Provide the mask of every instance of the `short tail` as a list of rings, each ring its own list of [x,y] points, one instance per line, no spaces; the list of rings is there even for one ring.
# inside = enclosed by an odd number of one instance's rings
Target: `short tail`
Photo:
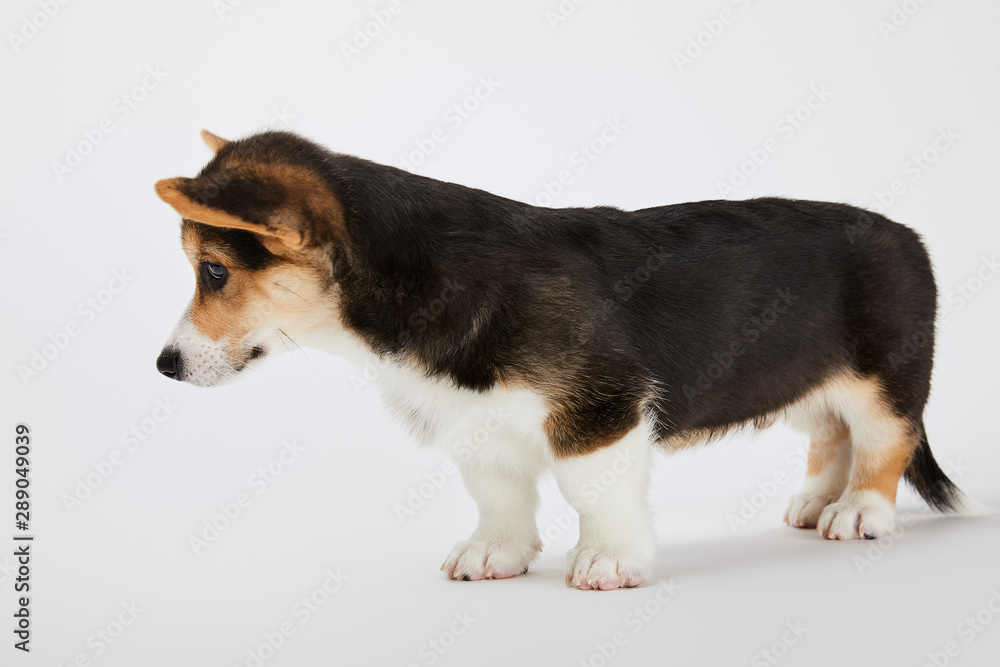
[[[970,498],[957,487],[941,469],[932,454],[923,425],[921,423],[919,444],[904,474],[906,480],[931,507],[940,512],[968,516],[975,516],[992,513],[996,511]]]

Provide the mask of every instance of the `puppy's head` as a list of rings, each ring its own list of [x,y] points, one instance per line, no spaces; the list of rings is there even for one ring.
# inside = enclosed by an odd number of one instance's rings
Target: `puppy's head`
[[[315,166],[322,158],[319,148],[292,134],[272,132],[230,142],[203,130],[202,138],[217,154],[197,177],[163,179],[156,184],[157,195],[182,215],[182,247],[195,270],[195,295],[157,360],[157,370],[169,377],[206,387],[226,382],[258,359],[294,344],[293,340],[338,322],[331,258],[336,246],[342,246],[343,211],[339,201]]]

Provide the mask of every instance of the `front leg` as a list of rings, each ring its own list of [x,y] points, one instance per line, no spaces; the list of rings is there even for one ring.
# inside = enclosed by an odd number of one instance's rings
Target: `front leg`
[[[554,465],[556,479],[563,495],[580,515],[580,536],[578,544],[569,554],[565,584],[584,590],[594,589],[606,590],[640,585],[650,573],[654,552],[654,543],[647,497],[651,442],[648,425],[641,423],[615,443],[585,454],[560,457]]]
[[[537,486],[538,470],[532,467],[510,467],[495,460],[464,462],[460,466],[465,485],[477,504],[479,512],[479,523],[469,540],[457,543],[441,568],[450,578],[463,580],[502,579],[525,573],[529,565],[537,556],[541,548],[535,517],[539,501]]]

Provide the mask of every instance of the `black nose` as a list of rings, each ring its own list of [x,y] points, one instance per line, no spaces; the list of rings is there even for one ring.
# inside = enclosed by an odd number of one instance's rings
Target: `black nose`
[[[180,380],[181,364],[181,360],[179,350],[167,347],[163,350],[156,361],[157,370],[164,375],[169,378]]]

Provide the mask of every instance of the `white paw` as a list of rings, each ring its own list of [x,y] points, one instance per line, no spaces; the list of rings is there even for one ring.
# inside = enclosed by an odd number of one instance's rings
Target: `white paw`
[[[486,579],[503,579],[527,572],[528,567],[542,549],[538,540],[523,546],[504,543],[489,543],[472,540],[457,543],[441,568],[451,579],[471,581]]]
[[[875,539],[895,533],[895,507],[881,495],[873,492],[863,492],[829,505],[822,511],[817,528],[824,538],[837,540]]]
[[[651,556],[636,556],[599,549],[575,548],[569,552],[566,579],[566,586],[574,586],[581,590],[609,590],[639,586],[644,582],[651,569]]]
[[[791,497],[783,521],[790,526],[798,528],[816,528],[824,508],[837,500],[836,496],[805,493],[800,493]]]

